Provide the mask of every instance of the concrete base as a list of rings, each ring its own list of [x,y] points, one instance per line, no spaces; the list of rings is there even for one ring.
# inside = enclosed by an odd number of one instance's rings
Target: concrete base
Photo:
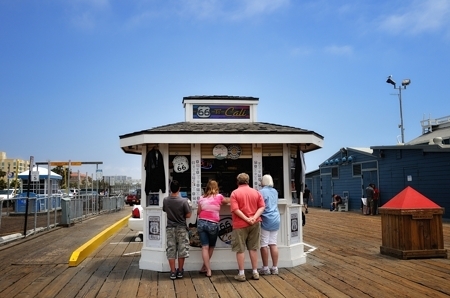
[[[167,260],[165,251],[152,248],[143,248],[141,252],[141,258],[139,262],[139,268],[145,270],[149,270],[161,272],[169,272],[170,268]],[[290,247],[282,246],[278,246],[279,252],[279,257],[278,268],[291,268],[306,263],[306,256],[303,243],[299,243]],[[228,270],[237,269],[236,254],[228,248],[215,248],[211,261],[211,266],[212,270]],[[201,255],[201,248],[191,247],[190,250],[190,256],[186,261],[184,267],[185,271],[198,271],[201,267],[203,263]],[[245,260],[245,269],[251,269],[251,265],[248,253],[246,251]],[[258,268],[262,267],[262,264],[259,251],[258,252]],[[269,256],[269,266],[273,265],[272,264]]]

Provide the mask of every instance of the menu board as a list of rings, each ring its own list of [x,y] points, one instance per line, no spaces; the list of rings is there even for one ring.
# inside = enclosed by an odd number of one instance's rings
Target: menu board
[[[261,144],[254,144],[253,147],[253,166],[252,164],[253,170],[252,168],[253,176],[253,183],[252,187],[257,190],[261,189],[262,171],[262,148]]]

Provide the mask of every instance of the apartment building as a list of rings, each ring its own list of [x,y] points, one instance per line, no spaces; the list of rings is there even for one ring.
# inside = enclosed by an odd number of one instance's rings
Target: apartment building
[[[6,180],[8,177],[8,173],[12,173],[12,175],[11,179],[16,179],[18,174],[24,171],[29,169],[29,164],[30,164],[29,160],[25,160],[17,158],[7,158],[7,156],[6,152],[0,152],[0,169],[1,171],[6,173],[6,175],[2,177],[0,177],[0,179]]]

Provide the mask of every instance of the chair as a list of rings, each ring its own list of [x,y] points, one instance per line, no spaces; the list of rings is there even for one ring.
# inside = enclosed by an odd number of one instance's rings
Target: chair
[[[339,204],[338,207],[338,211],[348,211],[348,197],[346,196],[345,195],[342,199],[342,204]]]

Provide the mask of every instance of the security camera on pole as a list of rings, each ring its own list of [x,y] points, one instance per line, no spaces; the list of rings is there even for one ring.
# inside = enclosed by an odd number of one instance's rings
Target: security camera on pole
[[[409,79],[404,79],[402,82],[401,86],[396,87],[396,82],[393,80],[391,75],[389,75],[386,81],[386,83],[392,84],[394,87],[394,89],[398,89],[399,91],[399,95],[398,93],[399,98],[400,108],[400,118],[401,122],[399,126],[399,127],[401,130],[401,141],[403,145],[404,143],[404,129],[402,111],[402,95],[401,90],[407,88],[405,87],[411,83],[411,80]]]

